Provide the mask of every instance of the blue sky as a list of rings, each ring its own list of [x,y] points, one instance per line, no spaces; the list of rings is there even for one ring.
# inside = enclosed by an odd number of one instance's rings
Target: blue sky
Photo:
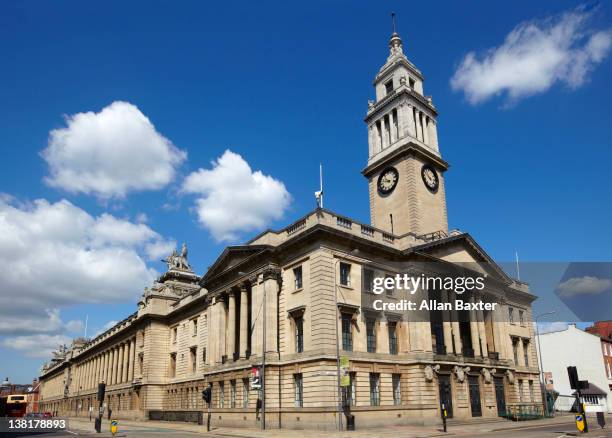
[[[43,278],[55,295],[47,296],[45,287],[0,286],[0,318],[0,376],[25,383],[37,374],[45,350],[52,341],[80,334],[85,315],[89,315],[89,334],[132,313],[146,279],[164,268],[152,246],[163,248],[174,242],[188,242],[191,262],[198,273],[203,273],[227,244],[245,241],[264,227],[282,227],[315,207],[319,161],[325,165],[325,207],[365,222],[369,220],[367,184],[360,172],[367,160],[367,134],[363,119],[374,90],[370,83],[388,55],[389,11],[396,11],[405,54],[425,75],[425,90],[439,110],[438,133],[441,153],[451,166],[445,177],[450,227],[469,231],[496,260],[511,261],[516,250],[523,261],[609,261],[612,239],[609,229],[612,145],[608,110],[612,95],[612,64],[608,56],[612,11],[606,3],[586,8],[579,2],[514,2],[510,9],[491,1],[437,5],[415,2],[252,2],[106,2],[104,6],[75,2],[20,2],[0,4],[0,103],[1,194],[14,223],[27,228],[34,252],[49,250],[49,265],[31,267],[31,256],[6,246],[0,250],[4,276],[15,275],[14,262],[30,268],[20,281]],[[134,181],[125,181],[126,175],[110,179],[104,189],[76,189],[76,182],[53,182],[51,161],[62,169],[83,165],[78,135],[66,145],[65,134],[75,114],[92,112],[90,119],[117,100],[136,121],[140,113],[150,120],[139,125],[150,137],[135,149],[135,160],[171,155],[156,179],[130,160],[109,159],[111,169],[134,166]],[[488,77],[506,72],[504,54],[519,65],[522,50],[505,52],[507,37],[522,24],[524,33],[535,28],[545,31],[564,23],[575,31],[560,59],[521,80]],[[222,197],[221,188],[201,185],[206,177],[238,192],[254,180],[273,205],[254,215],[245,232],[215,228],[200,216],[197,202],[211,193]],[[135,271],[126,284],[143,286],[127,292],[96,270],[88,270],[85,259],[72,263],[70,255],[87,253],[91,245],[96,246],[95,269],[104,265],[104,256],[121,253],[121,266]],[[67,217],[83,219],[74,225],[86,241],[73,242],[70,230],[48,231],[40,217],[54,208]],[[50,275],[54,258],[61,258],[69,274],[76,264],[88,273],[75,282]],[[139,239],[99,237],[113,227],[140,233]],[[35,332],[25,327],[7,328],[13,317],[28,323],[28,314],[40,323]],[[113,113],[110,122],[118,141],[129,145],[131,136],[121,136],[121,118]],[[472,51],[480,69],[470,68],[464,57]],[[71,251],[84,244],[77,252],[52,253],[69,241]],[[217,161],[228,148],[238,155],[225,155],[227,167]],[[27,221],[43,227],[42,238],[32,230]],[[246,179],[228,176],[235,165]],[[69,298],[77,286],[82,291],[72,305]],[[16,296],[28,296],[32,300],[12,305]],[[90,140],[105,154],[104,140]],[[22,349],[7,348],[18,337]],[[564,13],[579,18],[572,27]],[[147,149],[154,142],[159,147],[154,154]],[[123,184],[120,194],[112,183]],[[244,217],[232,210],[229,217]],[[98,278],[92,285],[82,281]]]

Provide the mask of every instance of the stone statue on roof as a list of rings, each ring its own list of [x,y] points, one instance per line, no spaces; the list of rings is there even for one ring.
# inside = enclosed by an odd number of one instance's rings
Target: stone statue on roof
[[[183,242],[181,250],[181,254],[179,255],[175,247],[172,252],[167,258],[162,260],[164,262],[167,264],[169,270],[174,269],[192,270],[187,260],[188,252],[187,245]]]

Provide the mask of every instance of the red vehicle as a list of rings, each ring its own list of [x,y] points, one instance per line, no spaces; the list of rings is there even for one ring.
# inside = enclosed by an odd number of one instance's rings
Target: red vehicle
[[[27,402],[26,395],[9,395],[0,398],[0,417],[4,416],[7,417],[22,417],[26,414]]]

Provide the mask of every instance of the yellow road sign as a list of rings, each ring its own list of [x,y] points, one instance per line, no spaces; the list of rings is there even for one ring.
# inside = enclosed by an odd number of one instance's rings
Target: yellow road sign
[[[584,418],[582,414],[577,414],[575,417],[576,426],[578,430],[578,431],[583,432],[585,426],[584,422]]]

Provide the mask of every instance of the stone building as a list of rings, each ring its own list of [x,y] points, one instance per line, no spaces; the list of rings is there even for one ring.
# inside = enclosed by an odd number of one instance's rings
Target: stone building
[[[516,403],[540,403],[532,325],[531,304],[534,298],[527,285],[507,277],[468,233],[448,230],[444,174],[448,167],[438,149],[437,112],[431,98],[424,94],[424,75],[405,57],[400,36],[394,32],[389,42],[390,54],[374,80],[376,100],[369,102],[366,118],[370,154],[363,173],[369,184],[371,224],[364,224],[320,207],[279,231],[267,230],[245,244],[227,247],[201,278],[188,265],[185,251],[168,257],[168,269],[150,289],[146,289],[137,311],[98,337],[63,350],[41,373],[41,408],[71,415],[85,415],[95,398],[98,382],[107,382],[106,404],[118,418],[158,418],[194,421],[205,407],[200,392],[210,381],[213,385],[212,422],[219,425],[250,426],[258,425],[258,399],[264,395],[251,387],[252,369],[261,365],[265,350],[265,419],[267,427],[335,429],[338,423],[337,347],[349,363],[349,385],[342,390],[343,405],[355,416],[357,427],[439,422],[442,401],[452,418],[494,417]],[[419,319],[366,307],[362,298],[372,292],[372,279],[402,273],[418,260],[448,266],[475,262],[491,281],[480,296],[500,304],[495,310],[473,310],[461,321],[432,312]]]

